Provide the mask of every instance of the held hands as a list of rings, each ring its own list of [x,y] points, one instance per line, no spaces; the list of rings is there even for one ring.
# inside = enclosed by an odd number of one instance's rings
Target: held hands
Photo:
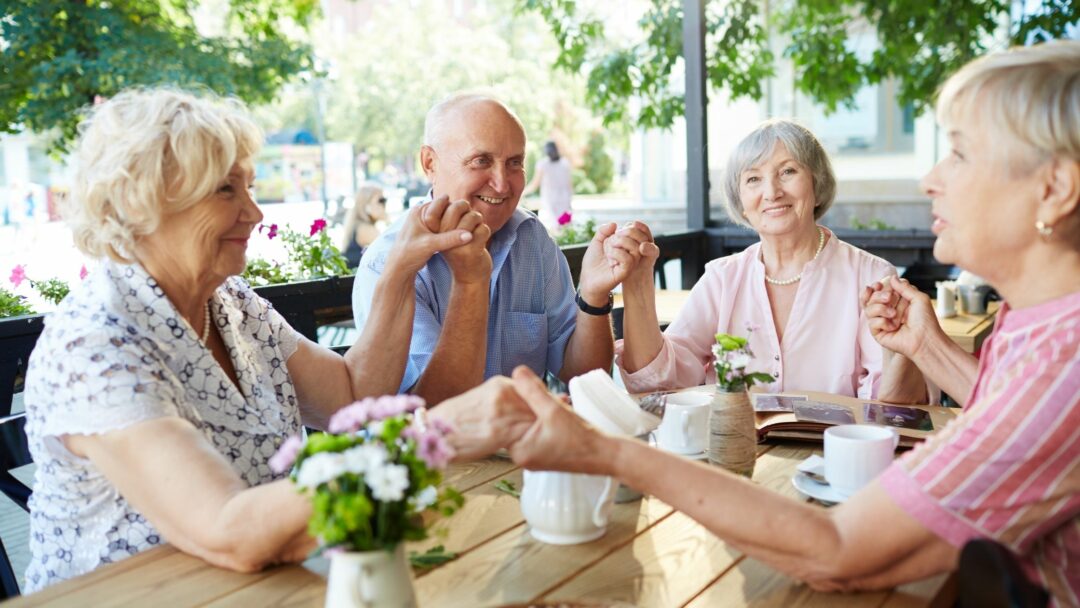
[[[472,240],[463,246],[442,252],[444,258],[451,270],[455,283],[482,283],[486,285],[490,280],[493,267],[493,261],[487,249],[487,243],[491,235],[491,228],[483,222],[483,216],[478,212],[473,210],[465,199],[452,202],[441,213],[434,209],[426,216],[429,229],[442,233],[458,230],[468,230],[472,236]],[[447,200],[445,195],[436,200]]]
[[[410,210],[388,258],[388,265],[396,265],[409,274],[414,274],[420,270],[435,253],[451,251],[477,239],[475,228],[467,222],[460,221],[446,230],[441,230],[441,218],[447,213],[450,206],[446,197],[441,197],[430,203],[415,207]]]
[[[497,376],[456,397],[446,400],[431,411],[430,418],[439,418],[451,424],[455,431],[448,438],[456,453],[455,460],[463,461],[485,457],[517,440],[535,423],[535,415],[515,390],[512,382],[507,377]]]
[[[585,254],[582,265],[580,287],[583,298],[592,303],[603,300],[616,285],[625,282],[637,284],[643,282],[652,283],[653,266],[659,254],[648,226],[641,221],[633,221],[617,229],[614,223],[605,224],[598,229]]]
[[[889,278],[864,288],[860,298],[873,338],[884,347],[912,359],[922,350],[926,342],[942,332],[929,298],[905,280],[894,277]]]

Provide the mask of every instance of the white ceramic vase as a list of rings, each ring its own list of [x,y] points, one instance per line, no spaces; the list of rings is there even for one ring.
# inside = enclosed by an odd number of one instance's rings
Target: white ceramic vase
[[[393,551],[380,550],[360,552],[348,552],[336,553],[331,556],[325,604],[326,608],[417,608],[413,585],[412,572],[404,551],[404,543],[399,543]]]
[[[605,534],[617,487],[612,477],[541,471],[525,471],[521,500],[523,516],[529,524],[531,534],[537,539],[545,543],[562,545],[589,542]]]

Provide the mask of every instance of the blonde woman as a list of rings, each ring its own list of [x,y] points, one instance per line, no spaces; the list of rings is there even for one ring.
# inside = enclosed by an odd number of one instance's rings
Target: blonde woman
[[[348,261],[349,267],[354,268],[358,265],[364,251],[379,235],[388,218],[386,208],[387,200],[381,188],[373,185],[365,185],[360,188],[355,197],[353,206],[349,213],[348,218],[345,224],[344,239],[342,250]]]
[[[321,429],[337,409],[361,397],[395,392],[404,370],[412,328],[415,272],[435,253],[470,243],[481,220],[464,205],[450,205],[444,198],[410,213],[375,289],[371,324],[343,357],[303,338],[241,279],[248,239],[263,216],[253,198],[253,159],[264,137],[241,104],[167,89],[126,92],[92,109],[77,146],[78,173],[65,215],[80,251],[103,262],[51,315],[31,357],[26,382],[27,435],[37,468],[31,500],[31,558],[25,586],[30,592],[166,542],[219,566],[245,571],[305,557],[316,541],[305,532],[310,507],[289,483],[272,474],[266,462],[286,437],[300,432],[302,424]],[[514,424],[494,429],[470,421],[489,407],[513,407],[503,384],[495,381],[438,408],[441,415],[471,433],[456,435],[460,456],[479,455],[504,443]]]
[[[881,589],[956,569],[961,547],[970,540],[989,537],[1018,555],[1027,577],[1051,593],[1057,605],[1080,606],[1080,140],[1080,41],[1060,41],[988,56],[966,66],[945,84],[937,110],[952,148],[922,182],[933,203],[936,257],[987,278],[1007,300],[979,362],[959,350],[942,332],[926,297],[897,279],[890,281],[891,290],[865,295],[875,337],[889,348],[909,356],[926,375],[951,394],[967,396],[964,413],[943,431],[898,459],[881,477],[837,507],[827,510],[791,500],[718,469],[652,449],[639,441],[603,435],[588,427],[546,393],[542,384],[525,369],[515,371],[515,381],[537,415],[536,425],[510,450],[516,462],[530,469],[552,469],[613,476],[686,512],[733,546],[787,574],[822,590]],[[1002,582],[989,577],[976,583],[984,589]]]

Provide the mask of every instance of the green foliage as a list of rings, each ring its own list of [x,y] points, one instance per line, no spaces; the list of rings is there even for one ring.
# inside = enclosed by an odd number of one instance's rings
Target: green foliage
[[[281,231],[280,235],[285,243],[292,269],[294,278],[309,279],[350,274],[347,261],[339,249],[334,245],[325,229],[325,222],[318,219],[307,236],[287,228]],[[315,228],[321,222],[321,227]]]
[[[853,229],[860,230],[896,230],[896,227],[881,220],[875,218],[866,223],[862,222],[858,218],[852,217],[850,221],[850,224]]]
[[[257,286],[263,286],[284,283],[289,281],[289,275],[281,264],[264,260],[260,258],[252,258],[247,264],[242,276],[250,285]]]
[[[59,304],[68,294],[70,290],[69,286],[65,281],[55,278],[42,281],[31,281],[31,285],[38,291],[45,300],[50,302],[55,305]]]
[[[1068,27],[1080,23],[1080,4],[1074,0],[1046,0],[1018,3],[1002,0],[982,2],[957,2],[873,0],[802,0],[795,2],[763,3],[758,0],[705,0],[706,26],[706,70],[713,89],[727,91],[731,98],[762,98],[764,82],[776,72],[768,30],[785,43],[781,54],[791,60],[795,71],[796,87],[830,112],[841,106],[851,107],[860,88],[892,78],[899,80],[898,103],[912,104],[917,114],[926,109],[944,79],[964,64],[1000,43],[996,34],[1001,23],[1010,22],[1010,44],[1027,44],[1064,36]],[[672,76],[676,60],[682,56],[682,0],[652,0],[640,22],[643,39],[613,49],[601,22],[581,12],[573,0],[517,0],[518,11],[535,11],[547,22],[562,49],[555,65],[575,73],[588,71],[588,103],[603,116],[605,124],[667,128],[684,112],[681,84]],[[852,36],[865,31],[876,32],[880,47],[867,58],[860,58],[853,50]],[[629,102],[637,97],[642,103],[637,116],[630,116]]]
[[[268,102],[286,79],[310,67],[310,49],[288,38],[283,32],[306,27],[318,10],[317,0],[226,0],[228,11],[217,35],[204,35],[196,28],[194,13],[201,3],[196,0],[87,0],[79,3],[66,0],[8,0],[0,28],[4,59],[0,68],[0,132],[18,132],[24,129],[41,132],[55,130],[54,148],[63,152],[74,138],[85,108],[99,96],[106,98],[134,85],[170,84],[188,88],[204,87],[252,102]]]
[[[753,355],[747,338],[721,333],[717,333],[715,337],[716,344],[712,348],[714,359],[714,366],[717,377],[717,384],[721,390],[729,392],[739,392],[747,390],[757,383],[766,383],[775,381],[775,376],[769,373],[747,371],[746,367],[752,362]]]
[[[413,551],[409,553],[409,558],[412,566],[416,568],[427,569],[451,561],[457,557],[457,553],[447,551],[443,545],[438,545],[431,548],[422,554]]]
[[[15,294],[1,287],[0,288],[0,318],[34,314],[36,312],[26,302],[26,297]]]
[[[494,488],[497,490],[507,494],[516,498],[520,498],[520,492],[516,487],[514,483],[506,479],[501,479],[495,483]]]
[[[559,246],[565,246],[589,242],[595,235],[596,221],[590,218],[582,224],[575,222],[568,223],[560,227],[552,237]]]
[[[589,136],[588,146],[583,165],[583,171],[594,188],[594,193],[603,193],[609,191],[614,177],[614,163],[606,148],[606,139],[602,131],[595,131]]]

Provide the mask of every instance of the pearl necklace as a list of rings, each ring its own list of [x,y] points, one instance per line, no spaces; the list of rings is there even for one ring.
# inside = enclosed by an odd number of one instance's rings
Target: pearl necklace
[[[774,279],[765,274],[765,280],[769,283],[774,285],[783,286],[790,285],[800,281],[803,273],[801,272],[792,278],[781,280]],[[822,228],[818,226],[819,240],[816,251],[810,262],[816,260],[823,248],[825,240],[825,234]]]
[[[211,317],[209,300],[204,305],[204,327],[200,339],[200,343],[205,346],[210,333],[210,329]]]

